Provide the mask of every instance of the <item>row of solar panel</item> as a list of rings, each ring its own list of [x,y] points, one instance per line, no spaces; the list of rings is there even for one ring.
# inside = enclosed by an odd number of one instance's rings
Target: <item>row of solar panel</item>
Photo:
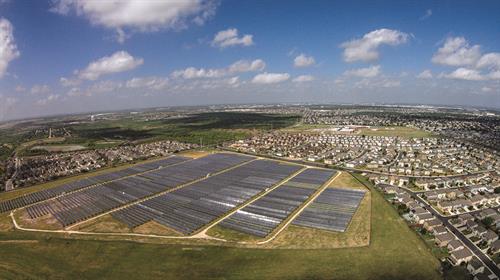
[[[345,231],[365,194],[365,191],[360,190],[333,188],[324,190],[311,204],[309,204],[292,223],[296,225],[328,230],[344,232]]]
[[[285,164],[269,160],[257,160],[223,173],[192,184],[172,192],[120,210],[112,213],[113,217],[123,222],[131,227],[135,227],[152,220],[185,234],[191,234],[220,217],[226,214],[249,199],[282,181],[300,170],[300,166],[289,164]]]
[[[332,170],[316,169],[311,168],[303,171],[285,183],[254,202],[239,210],[221,222],[220,226],[260,237],[264,237],[269,234],[276,228],[292,213],[323,185],[336,173]]]
[[[137,165],[124,169],[87,178],[79,180],[56,187],[28,194],[9,200],[0,202],[0,213],[9,211],[52,198],[57,196],[75,191],[94,185],[113,180],[159,168],[178,163],[188,160],[188,158],[177,156],[172,156],[165,159],[155,161]]]
[[[231,154],[213,154],[205,157],[181,163],[173,166],[169,166],[146,173],[110,182],[66,195],[28,207],[27,211],[32,218],[37,218],[48,212],[51,214],[65,227],[119,207],[123,205],[182,185],[205,177],[209,174],[221,171],[241,163],[251,160],[251,157]]]

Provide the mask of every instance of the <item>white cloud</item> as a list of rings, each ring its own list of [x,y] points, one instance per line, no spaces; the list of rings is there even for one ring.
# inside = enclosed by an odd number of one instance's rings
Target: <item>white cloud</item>
[[[112,92],[117,90],[118,89],[122,88],[123,84],[120,82],[112,81],[108,80],[106,81],[102,81],[95,83],[88,88],[87,91],[87,95],[91,95],[95,94]]]
[[[221,69],[208,69],[202,68],[188,67],[188,68],[181,70],[177,70],[172,73],[172,76],[175,78],[194,79],[201,78],[216,78],[221,77],[225,75],[225,71]]]
[[[226,30],[220,31],[215,35],[212,42],[212,46],[222,48],[239,45],[244,46],[249,46],[253,45],[253,35],[246,34],[241,37],[238,37],[238,30],[235,28],[231,28]]]
[[[127,81],[125,85],[128,88],[133,88],[135,89],[140,88],[144,88],[154,90],[161,90],[166,88],[168,84],[168,78],[154,77],[144,77],[142,78],[133,78]]]
[[[490,87],[483,87],[480,89],[484,92],[490,92],[494,90]]]
[[[124,51],[119,51],[109,56],[101,58],[96,61],[92,62],[84,69],[76,72],[78,77],[83,80],[97,80],[100,76],[109,74],[122,72],[131,70],[143,64],[143,58],[135,58],[128,53]]]
[[[252,61],[244,60],[240,60],[234,63],[228,68],[228,72],[231,73],[251,72],[252,71],[262,71],[266,67],[266,63],[261,59],[257,59]]]
[[[431,9],[427,9],[425,13],[425,14],[420,17],[420,20],[425,20],[432,16],[433,13]]]
[[[20,56],[20,53],[17,48],[13,34],[13,26],[8,20],[4,18],[0,18],[0,78],[2,78],[5,73],[10,62]]]
[[[308,82],[313,81],[316,79],[313,76],[309,75],[302,75],[298,76],[291,81],[296,82],[300,83],[303,82]]]
[[[0,95],[0,120],[2,120],[7,116],[9,112],[14,110],[15,105],[18,103],[19,99],[12,97],[6,97],[1,94]]]
[[[26,88],[25,87],[21,85],[17,85],[15,88],[15,91],[18,92],[25,92],[26,90]]]
[[[81,80],[72,78],[68,78],[62,77],[60,79],[60,84],[64,87],[73,87],[78,85],[81,84]]]
[[[49,86],[45,84],[43,85],[35,85],[31,88],[30,92],[33,94],[46,94],[50,92],[51,90]]]
[[[252,79],[252,83],[261,84],[267,84],[278,83],[286,81],[291,77],[288,73],[271,73],[263,72],[265,73],[258,74]]]
[[[210,69],[190,67],[181,70],[177,70],[172,73],[172,77],[177,78],[191,79],[204,78],[218,78],[238,73],[249,72],[262,71],[266,67],[266,63],[262,59],[257,59],[252,61],[245,60],[241,60],[237,61],[229,66],[230,67],[215,69]]]
[[[217,2],[210,0],[193,0],[171,1],[137,0],[103,1],[91,0],[53,0],[51,11],[64,15],[67,15],[73,12],[78,16],[86,17],[93,25],[114,29],[117,33],[118,40],[123,40],[127,37],[125,34],[124,29],[141,32],[155,31],[167,28],[179,29],[186,28],[190,20],[196,24],[201,25],[215,14]]]
[[[429,79],[433,78],[433,75],[431,71],[427,69],[427,70],[422,71],[421,73],[417,75],[417,78],[422,79]]]
[[[486,75],[487,78],[493,80],[500,80],[500,70],[495,70],[497,71],[493,71]]]
[[[399,87],[402,83],[398,80],[394,80],[386,78],[376,79],[364,78],[359,81],[357,81],[354,85],[354,87],[359,88],[392,88]]]
[[[372,66],[364,68],[349,70],[345,72],[344,71],[344,75],[349,76],[361,77],[366,78],[370,78],[375,77],[379,75],[381,71],[380,70],[380,65],[375,65],[377,66]]]
[[[303,54],[298,55],[294,60],[294,66],[297,67],[307,67],[312,65],[315,64],[315,60],[314,57],[310,56],[308,56],[302,53]]]
[[[55,101],[60,99],[60,96],[55,94],[51,94],[45,98],[41,99],[36,102],[37,105],[44,106]]]
[[[500,53],[488,53],[484,55],[478,60],[476,67],[479,68],[485,68],[496,69],[500,70]]]
[[[349,41],[342,44],[341,47],[344,48],[343,57],[346,62],[363,61],[370,61],[377,60],[379,56],[378,46],[385,45],[395,46],[408,42],[409,35],[398,30],[384,29],[378,29],[364,35],[363,38]]]
[[[446,39],[443,46],[437,51],[432,58],[432,62],[443,65],[452,66],[474,66],[481,56],[480,47],[479,45],[470,46],[466,39],[463,37],[451,37]]]
[[[485,80],[485,76],[484,78],[479,71],[474,69],[463,68],[461,67],[452,72],[448,74],[444,74],[444,77],[454,79],[459,79],[463,80],[476,81]]]

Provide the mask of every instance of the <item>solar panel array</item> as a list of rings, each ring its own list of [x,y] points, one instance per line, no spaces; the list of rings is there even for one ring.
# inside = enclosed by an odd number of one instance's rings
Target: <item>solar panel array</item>
[[[300,170],[301,166],[280,163],[276,161],[266,160],[257,160],[247,164],[187,186],[164,195],[159,196],[130,207],[125,208],[112,213],[113,217],[125,223],[132,228],[152,220],[184,234],[191,234],[237,207],[257,194],[275,185]]]
[[[221,226],[245,233],[261,237],[265,237],[281,224],[286,218],[310,197],[316,190],[327,182],[336,172],[332,170],[316,169],[311,168],[303,171],[282,185],[250,204],[234,213],[220,223]]]
[[[188,158],[179,156],[172,156],[165,159],[159,160],[137,165],[117,171],[86,178],[69,183],[56,187],[24,195],[13,199],[0,202],[0,213],[9,211],[58,196],[63,194],[68,193],[97,184],[140,173],[166,166],[188,160]]]
[[[293,222],[296,225],[328,230],[344,232],[351,220],[365,194],[366,191],[349,189],[331,188],[323,191],[313,202],[307,206]]]
[[[248,156],[220,153],[222,154],[215,154],[156,170],[135,176],[128,177],[62,196],[55,199],[31,206],[27,208],[28,213],[31,218],[36,218],[51,213],[64,227],[82,221],[126,204],[182,185],[205,177],[212,173],[218,172],[241,163],[254,159]]]

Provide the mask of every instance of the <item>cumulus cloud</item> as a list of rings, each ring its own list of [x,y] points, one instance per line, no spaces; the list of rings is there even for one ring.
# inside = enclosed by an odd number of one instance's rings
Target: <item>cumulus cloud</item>
[[[97,80],[100,76],[110,74],[122,72],[131,70],[143,64],[143,58],[135,58],[125,51],[118,51],[111,55],[112,56],[107,56],[90,63],[85,69],[76,72],[79,79],[86,80]]]
[[[444,74],[444,77],[453,79],[457,79],[473,81],[478,81],[485,80],[485,79],[478,70],[465,68],[461,67],[452,72],[448,74]]]
[[[6,73],[9,63],[20,56],[20,53],[17,48],[13,34],[13,26],[8,20],[4,18],[0,18],[0,79]]]
[[[263,72],[265,73],[258,74],[252,79],[252,83],[261,84],[269,84],[278,83],[286,81],[291,77],[288,73],[271,73]]]
[[[216,47],[223,48],[240,45],[243,46],[250,46],[254,44],[253,39],[253,35],[248,34],[238,37],[238,30],[235,28],[231,28],[226,30],[220,31],[215,35],[212,41],[212,46]]]
[[[493,80],[500,80],[500,53],[495,52],[482,54],[480,45],[475,45],[471,46],[467,40],[463,37],[451,37],[446,39],[442,47],[439,48],[432,58],[432,62],[443,65],[459,67],[450,73],[441,75],[440,77],[455,79],[460,79],[472,81]]]
[[[378,48],[382,45],[396,46],[408,42],[409,35],[398,30],[384,29],[378,29],[366,34],[360,39],[356,39],[342,43],[340,47],[344,48],[343,57],[346,62],[363,61],[373,61],[379,59],[379,53]]]
[[[302,75],[298,76],[291,81],[298,83],[314,81],[316,79],[313,76],[309,75]]]
[[[44,94],[49,93],[51,89],[50,88],[48,85],[44,84],[45,85],[35,85],[31,88],[30,92],[33,94]]]
[[[168,84],[168,78],[156,77],[147,77],[137,78],[137,77],[131,79],[127,81],[125,85],[127,88],[131,88],[136,89],[142,88],[154,90],[161,90],[166,88]]]
[[[466,39],[463,37],[451,37],[446,39],[443,46],[439,48],[432,58],[432,62],[438,64],[450,66],[469,66],[474,65],[479,59],[481,55],[480,49],[479,45],[470,46]]]
[[[431,71],[427,69],[427,70],[422,71],[421,73],[417,75],[417,78],[422,79],[429,79],[433,78],[433,75]]]
[[[310,56],[308,56],[303,53],[294,58],[294,66],[297,67],[307,67],[315,64],[315,60],[314,57]]]
[[[366,78],[370,78],[378,76],[380,73],[380,65],[375,65],[364,68],[349,70],[345,72],[344,73],[345,76],[350,76]]]
[[[131,0],[109,1],[79,0],[53,0],[53,4],[50,10],[58,14],[67,15],[73,13],[89,20],[91,24],[116,30],[118,40],[121,41],[127,38],[123,29],[129,29],[133,31],[144,32],[156,31],[162,29],[168,28],[179,29],[186,28],[190,22],[201,25],[215,14],[217,2],[210,0],[157,1]]]
[[[237,61],[229,66],[230,67],[215,69],[210,69],[190,67],[181,70],[177,70],[172,73],[172,77],[175,78],[193,79],[202,78],[218,78],[231,75],[238,73],[262,71],[266,66],[265,62],[261,59],[257,59],[252,61],[245,60],[241,60]]]
[[[488,53],[484,55],[478,60],[476,67],[479,68],[485,68],[496,69],[500,70],[500,53]]]

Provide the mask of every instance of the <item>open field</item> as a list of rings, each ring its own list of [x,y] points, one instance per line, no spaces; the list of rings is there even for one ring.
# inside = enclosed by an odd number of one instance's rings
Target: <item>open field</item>
[[[68,278],[91,279],[99,278],[116,279],[157,279],[161,278],[190,279],[281,279],[290,279],[441,279],[438,272],[439,264],[423,241],[412,231],[406,225],[391,206],[387,204],[379,193],[371,189],[371,238],[370,245],[356,248],[303,250],[301,249],[266,249],[232,248],[221,246],[193,245],[198,243],[193,240],[190,245],[144,244],[119,240],[113,241],[102,241],[100,236],[63,238],[61,235],[28,233],[15,231],[0,232],[0,240],[38,240],[38,243],[0,243],[3,258],[0,262],[0,272],[10,279],[31,278],[35,279],[50,278]],[[8,230],[8,219],[1,216],[0,223],[2,229]],[[151,242],[151,239],[136,239],[142,242]],[[176,241],[164,240],[170,244]],[[363,213],[359,208],[357,214]]]
[[[85,146],[79,145],[46,145],[40,146],[42,145],[39,145],[31,147],[31,150],[43,150],[49,152],[66,152],[82,150],[86,148]]]
[[[371,136],[390,136],[397,137],[412,138],[416,138],[433,137],[432,133],[421,130],[415,128],[405,127],[374,127],[370,128],[361,129],[359,133],[360,135]]]

